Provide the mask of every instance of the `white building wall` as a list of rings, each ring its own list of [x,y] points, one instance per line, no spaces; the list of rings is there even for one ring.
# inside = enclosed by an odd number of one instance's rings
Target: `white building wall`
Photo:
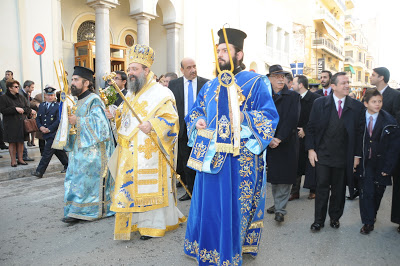
[[[226,27],[238,28],[246,32],[248,36],[244,45],[244,61],[248,71],[252,67],[262,74],[268,73],[267,65],[280,64],[285,68],[289,67],[290,59],[292,28],[292,21],[287,11],[288,7],[284,5],[286,1],[272,0],[230,0],[227,8],[227,1],[204,0],[200,1],[168,0],[158,0],[158,6],[156,0],[142,0],[146,9],[156,13],[158,17],[150,21],[150,44],[156,52],[156,60],[153,66],[153,70],[157,75],[165,74],[167,65],[167,49],[166,30],[163,25],[167,22],[183,23],[179,33],[179,61],[184,57],[192,57],[197,61],[198,75],[210,78],[214,77],[215,61],[211,33],[213,28],[215,41],[218,42],[217,32],[226,23]],[[19,40],[15,42],[1,42],[0,47],[3,54],[1,62],[2,70],[10,69],[14,71],[17,79],[31,79],[40,84],[39,60],[32,50],[32,39],[35,33],[40,32],[46,37],[47,43],[46,51],[43,56],[44,78],[44,83],[54,83],[57,87],[57,80],[54,72],[53,59],[63,58],[66,69],[70,75],[73,71],[74,61],[73,45],[76,41],[76,32],[80,24],[88,19],[94,19],[94,10],[86,4],[86,0],[13,0],[6,5],[5,1],[0,1],[0,10],[11,10],[0,17],[0,21],[8,25],[3,31],[6,36],[10,36],[10,40]],[[119,5],[114,9],[110,9],[110,25],[111,43],[123,45],[120,38],[123,31],[130,30],[137,33],[137,21],[129,16],[133,14],[132,3],[141,1],[119,0]],[[272,25],[272,42],[271,49],[267,48],[267,22]],[[59,16],[56,11],[61,7],[61,25],[56,24]],[[61,26],[64,28],[64,40],[59,42]],[[278,27],[281,41],[278,46]]]
[[[0,1],[0,10],[3,11],[0,17],[1,32],[3,37],[0,43],[0,79],[3,79],[6,70],[10,70],[14,72],[14,78],[19,81],[23,78],[22,61],[20,51],[21,42],[20,37],[19,30],[20,26],[19,21],[19,13],[18,0],[12,1]],[[6,10],[8,12],[3,12]]]
[[[2,27],[2,35],[7,37],[7,41],[2,41],[0,45],[1,55],[1,69],[7,70],[8,69],[14,71],[14,78],[22,84],[26,80],[31,80],[35,82],[35,90],[33,96],[41,92],[40,65],[39,56],[34,53],[32,46],[33,37],[38,33],[42,33],[46,41],[46,49],[42,56],[43,78],[43,86],[48,83],[55,84],[55,79],[53,63],[53,59],[59,49],[59,42],[54,42],[55,31],[53,31],[53,7],[57,6],[57,0],[38,0],[34,1],[22,0],[16,0],[12,1],[0,1],[0,10],[7,10],[10,12],[2,12],[0,20],[2,25],[8,25]],[[54,17],[58,17],[55,13]]]

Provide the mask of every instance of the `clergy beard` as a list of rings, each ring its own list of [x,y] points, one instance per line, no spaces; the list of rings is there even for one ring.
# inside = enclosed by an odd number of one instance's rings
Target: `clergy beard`
[[[127,87],[129,91],[135,94],[137,94],[143,87],[146,81],[146,78],[144,70],[139,76],[131,75],[129,75],[129,78],[127,83]],[[134,79],[134,80],[131,79],[135,78]]]
[[[231,65],[229,59],[228,62],[225,62],[219,63],[220,70],[222,71],[226,70],[230,71],[231,69]],[[238,71],[237,72],[238,65],[238,61],[236,55],[236,54],[232,57],[232,61],[234,65],[233,72],[235,75]],[[216,68],[216,72],[218,76],[218,71]]]
[[[71,94],[74,96],[80,96],[78,95],[82,94],[83,90],[83,85],[82,83],[82,88],[77,88],[75,85],[71,85]]]

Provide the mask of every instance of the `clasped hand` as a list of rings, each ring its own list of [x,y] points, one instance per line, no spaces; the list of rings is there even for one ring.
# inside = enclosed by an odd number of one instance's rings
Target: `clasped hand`
[[[68,120],[71,125],[76,125],[77,119],[78,118],[74,115],[70,115],[69,117],[68,115]]]
[[[139,125],[138,127],[143,133],[148,134],[150,133],[153,127],[152,126],[150,122],[146,121],[147,122],[144,122],[140,124]]]
[[[50,130],[49,129],[44,127],[45,126],[41,126],[40,129],[41,132],[45,134],[50,132]]]

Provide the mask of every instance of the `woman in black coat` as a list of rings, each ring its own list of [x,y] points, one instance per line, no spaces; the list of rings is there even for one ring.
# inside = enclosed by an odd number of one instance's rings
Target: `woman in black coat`
[[[13,80],[6,83],[7,89],[6,94],[0,97],[0,111],[3,115],[4,133],[4,141],[9,143],[9,151],[11,158],[11,166],[15,167],[19,164],[24,165],[28,165],[23,159],[23,152],[25,135],[24,130],[24,119],[31,116],[32,111],[28,104],[27,99],[23,96],[18,93],[20,85],[18,81]],[[18,151],[18,160],[16,160],[16,154]]]

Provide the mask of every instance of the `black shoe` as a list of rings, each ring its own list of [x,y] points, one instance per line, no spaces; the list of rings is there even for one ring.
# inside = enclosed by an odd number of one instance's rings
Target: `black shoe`
[[[179,201],[184,201],[192,199],[191,198],[188,193],[186,193],[181,197],[180,196]]]
[[[357,198],[360,194],[358,189],[357,188],[353,194],[353,196],[351,196],[345,197],[349,200],[353,200]]]
[[[176,187],[182,187],[182,185],[179,181],[176,183]]]
[[[66,173],[67,169],[68,168],[64,168],[60,173]]]
[[[17,164],[20,165],[28,165],[28,163],[24,162],[26,161],[21,162],[18,160],[17,159]]]
[[[269,208],[268,207],[267,212],[268,214],[272,214],[275,213],[275,207],[273,206]]]
[[[27,142],[27,146],[31,147],[32,145],[32,143],[31,142]]]
[[[337,220],[330,220],[330,225],[331,227],[336,229],[340,227],[340,222]]]
[[[29,157],[26,157],[22,159],[25,161],[34,161],[34,159]]]
[[[2,154],[1,156],[0,154],[0,158],[3,158]]]
[[[31,173],[32,175],[38,177],[38,178],[42,178],[43,176],[43,174],[39,173],[41,172],[35,171]]]
[[[398,233],[400,233],[400,225],[397,229]]]
[[[139,238],[142,240],[148,240],[152,238],[151,236],[144,236],[144,235]]]
[[[1,150],[8,149],[8,146],[3,143],[3,144],[0,145],[0,148]]]
[[[62,222],[67,223],[75,223],[79,222],[79,219],[74,218],[70,217],[65,217],[61,219]]]
[[[368,235],[370,232],[374,230],[374,225],[363,224],[365,225],[360,229],[360,233],[364,235]]]
[[[320,229],[324,227],[324,224],[320,224],[316,222],[314,222],[311,226],[310,228],[312,232],[316,232],[321,230]]]
[[[284,220],[284,215],[281,213],[275,213],[275,221],[279,222],[283,222]]]

